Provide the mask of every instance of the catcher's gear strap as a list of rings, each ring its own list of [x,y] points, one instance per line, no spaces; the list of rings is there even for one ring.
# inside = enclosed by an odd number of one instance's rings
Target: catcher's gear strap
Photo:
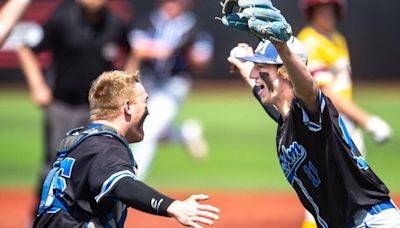
[[[84,140],[89,137],[97,135],[109,135],[117,139],[126,146],[129,152],[130,150],[129,144],[114,128],[104,125],[93,125],[95,124],[89,126],[89,128],[83,131],[83,127],[73,129],[68,132],[61,142],[58,149],[57,154],[58,159],[56,161],[53,165],[53,168],[57,163],[60,158],[64,159],[70,151],[71,151],[77,146]],[[135,167],[137,166],[132,154],[133,153],[128,153],[132,162],[132,166]]]
[[[70,152],[86,139],[92,136],[101,135],[107,135],[115,138],[119,140],[128,150],[129,157],[130,157],[132,162],[132,166],[136,169],[137,165],[135,161],[132,153],[129,146],[128,142],[113,128],[108,126],[96,124],[92,124],[85,131],[83,127],[73,129],[67,133],[61,142],[58,149],[57,155],[57,159],[54,163],[52,168],[45,180],[42,191],[41,199],[37,215],[39,218],[44,212],[49,211],[55,213],[60,210],[66,211],[75,217],[84,220],[82,221],[86,221],[90,219],[78,210],[67,207],[65,203],[62,199],[62,195],[53,192],[50,188],[53,184],[55,180],[56,175],[60,170],[61,164]],[[52,197],[48,197],[50,193]]]

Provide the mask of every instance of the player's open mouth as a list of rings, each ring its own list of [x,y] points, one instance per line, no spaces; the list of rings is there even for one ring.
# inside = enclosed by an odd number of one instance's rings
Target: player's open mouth
[[[260,90],[258,91],[258,95],[261,97],[263,97],[267,91],[266,92],[267,88],[269,92],[270,92],[274,91],[271,89],[273,88],[272,83],[269,83],[269,85],[266,81],[265,84],[263,83],[258,82],[257,85],[258,87],[259,85]]]
[[[264,84],[260,83],[255,84],[261,89],[258,91],[258,94],[261,98],[265,92],[265,88]]]

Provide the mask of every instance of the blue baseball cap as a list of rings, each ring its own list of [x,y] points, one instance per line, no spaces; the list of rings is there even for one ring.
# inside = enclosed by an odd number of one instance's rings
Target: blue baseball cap
[[[261,64],[270,64],[277,65],[284,64],[273,44],[268,40],[262,40],[257,47],[253,56],[238,57],[239,60],[248,61]],[[307,54],[304,47],[300,41],[293,36],[286,42],[290,50],[300,57],[304,64],[307,64],[307,58],[308,60]]]

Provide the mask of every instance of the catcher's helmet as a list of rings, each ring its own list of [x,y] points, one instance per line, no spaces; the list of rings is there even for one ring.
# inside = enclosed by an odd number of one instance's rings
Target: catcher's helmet
[[[313,7],[323,4],[334,4],[336,7],[336,13],[337,19],[341,19],[344,17],[346,9],[346,4],[347,6],[346,0],[300,0],[300,5],[299,3],[300,8],[303,13],[304,17],[308,20],[311,19]]]
[[[251,62],[263,64],[268,64],[279,65],[284,64],[273,44],[268,40],[264,40],[259,43],[256,49],[254,55],[250,56],[243,57],[239,57],[238,59]],[[286,43],[291,51],[301,58],[304,64],[307,64],[308,57],[305,49],[302,43],[296,38],[293,35]]]

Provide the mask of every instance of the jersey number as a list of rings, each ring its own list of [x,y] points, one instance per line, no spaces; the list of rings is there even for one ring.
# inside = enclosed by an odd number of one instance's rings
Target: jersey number
[[[303,167],[303,169],[304,171],[312,182],[314,187],[316,188],[320,186],[321,181],[318,175],[318,171],[312,163],[310,160],[307,165],[306,163]]]
[[[58,173],[58,175],[56,175],[54,179],[54,183],[53,187],[57,195],[62,196],[66,188],[66,183],[65,178],[70,178],[71,176],[72,170],[75,160],[75,159],[67,157],[62,161],[60,165],[60,169]]]

